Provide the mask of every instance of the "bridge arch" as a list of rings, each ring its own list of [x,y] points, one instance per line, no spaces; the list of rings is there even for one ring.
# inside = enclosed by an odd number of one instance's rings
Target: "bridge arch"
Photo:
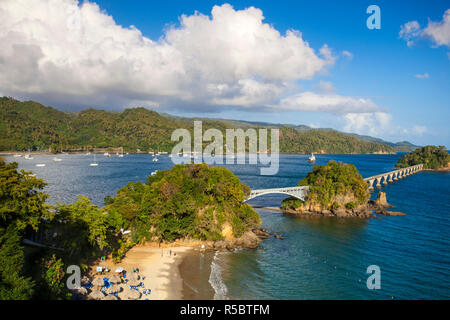
[[[264,189],[252,190],[250,194],[246,199],[245,201],[247,201],[255,198],[261,196],[269,194],[282,194],[290,196],[300,200],[305,200],[305,196],[309,188],[308,186],[302,186],[300,187],[276,188],[270,189]]]

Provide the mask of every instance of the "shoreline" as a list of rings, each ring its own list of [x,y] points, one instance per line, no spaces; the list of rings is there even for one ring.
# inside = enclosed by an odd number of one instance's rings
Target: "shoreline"
[[[139,300],[144,300],[147,298],[150,300],[179,300],[183,299],[183,281],[180,270],[180,266],[185,258],[193,253],[194,247],[182,247],[160,248],[152,246],[142,245],[134,247],[127,252],[125,257],[121,262],[114,264],[110,257],[105,261],[98,261],[89,267],[89,273],[91,277],[96,277],[96,266],[106,267],[112,271],[109,275],[113,274],[116,268],[121,267],[129,273],[134,269],[139,269],[139,275],[146,278],[142,282],[144,283],[144,287],[151,290],[151,294],[147,296],[142,295]],[[123,291],[118,294],[120,298]],[[125,285],[124,290],[128,290]]]
[[[86,154],[86,151],[62,152],[54,153],[50,152],[36,151],[32,151],[28,152],[24,151],[17,152],[11,151],[0,151],[0,156],[12,156],[16,154],[20,154],[23,155],[27,154],[34,155],[55,155],[53,156],[65,154],[71,155],[82,154]],[[314,153],[317,155],[395,155],[399,153],[404,153],[402,152],[395,152],[391,153],[385,152],[382,153],[376,152],[372,153]],[[279,152],[279,154],[288,155],[304,155],[306,156],[312,153],[291,153]],[[132,155],[152,155],[151,153],[145,152],[126,152]],[[97,152],[89,151],[93,154],[102,154],[105,152]],[[169,152],[163,155],[172,154]]]

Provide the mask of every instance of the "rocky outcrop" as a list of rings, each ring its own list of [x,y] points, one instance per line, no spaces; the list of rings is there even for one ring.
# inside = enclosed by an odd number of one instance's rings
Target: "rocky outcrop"
[[[368,207],[372,210],[374,210],[376,214],[380,214],[388,216],[405,216],[406,214],[401,212],[391,211],[386,210],[389,208],[395,208],[395,207],[388,203],[387,200],[386,193],[380,191],[377,196],[377,198],[375,201],[371,200],[368,203]]]
[[[357,206],[353,208],[347,208],[340,206],[331,210],[324,207],[320,204],[307,201],[295,209],[282,210],[283,212],[302,216],[311,216],[315,215],[322,216],[326,216],[344,218],[368,218],[372,217],[374,212],[377,214],[381,214],[389,216],[405,216],[405,213],[393,211],[388,211],[387,209],[395,207],[388,203],[385,192],[379,192],[375,201],[369,200],[367,204]],[[350,199],[343,197],[342,202],[348,201]]]

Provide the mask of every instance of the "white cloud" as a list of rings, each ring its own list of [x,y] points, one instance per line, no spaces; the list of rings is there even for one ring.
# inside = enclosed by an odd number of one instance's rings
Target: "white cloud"
[[[334,94],[319,94],[311,92],[303,92],[281,99],[281,100],[277,107],[280,110],[297,111],[320,112],[327,112],[349,114],[365,113],[381,111],[381,108],[369,99],[351,97]]]
[[[349,132],[360,134],[374,135],[375,136],[385,132],[391,122],[392,118],[390,114],[383,112],[375,112],[371,113],[349,113],[344,116],[343,119],[345,123],[344,127],[344,131]]]
[[[408,47],[410,47],[414,44],[414,40],[421,34],[420,25],[417,21],[410,21],[401,26],[401,29],[399,33],[399,37],[403,39],[407,42]]]
[[[353,53],[350,52],[346,50],[344,50],[343,52],[342,50],[342,55],[348,59],[348,60],[352,60],[354,56]]]
[[[423,135],[423,134],[428,132],[427,127],[422,125],[414,125],[410,127],[406,127],[398,125],[392,120],[392,115],[384,112],[375,112],[371,113],[351,113],[343,115],[339,120],[342,124],[342,131],[379,137],[389,140],[396,140],[396,141],[408,139],[413,139]]]
[[[19,97],[34,98],[47,104],[83,104],[117,108],[126,105],[147,105],[162,108],[188,106],[192,109],[199,108],[220,109],[228,106],[246,108],[277,103],[286,92],[291,91],[298,79],[310,79],[335,62],[330,48],[325,43],[317,53],[304,39],[301,31],[289,30],[283,35],[269,24],[265,23],[262,10],[252,7],[242,10],[234,10],[231,5],[214,6],[210,17],[199,13],[181,16],[179,25],[168,28],[159,40],[149,39],[133,26],[124,29],[94,3],[88,2],[79,5],[77,0],[2,0],[0,12],[0,87],[5,94]]]
[[[429,21],[428,25],[423,31],[423,35],[430,37],[437,46],[444,45],[450,47],[450,9],[447,9],[444,14],[442,22],[437,22]]]
[[[431,40],[434,46],[445,46],[450,47],[450,9],[447,9],[444,13],[443,18],[441,22],[434,22],[430,20],[428,21],[428,25],[422,29],[417,21],[412,21],[408,22],[401,26],[399,36],[406,41],[408,46],[412,46],[417,39],[422,38],[427,38]]]
[[[416,74],[415,77],[419,79],[427,79],[429,78],[429,74],[427,73],[423,73],[425,74]]]

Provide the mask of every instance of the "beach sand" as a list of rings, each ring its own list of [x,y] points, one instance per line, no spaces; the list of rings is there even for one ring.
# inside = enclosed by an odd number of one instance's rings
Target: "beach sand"
[[[141,296],[141,300],[147,298],[150,300],[176,300],[183,299],[183,281],[181,277],[179,266],[183,260],[193,249],[192,247],[183,247],[161,248],[150,246],[136,246],[127,252],[126,256],[119,264],[114,264],[110,258],[92,266],[91,274],[95,274],[95,270],[97,266],[108,267],[112,272],[103,276],[112,275],[117,267],[122,267],[129,274],[132,270],[137,268],[142,281],[146,289],[151,289],[151,294]],[[125,295],[124,291],[129,290],[129,286],[123,285],[123,291],[118,294],[120,298]],[[146,280],[142,280],[143,276]]]

